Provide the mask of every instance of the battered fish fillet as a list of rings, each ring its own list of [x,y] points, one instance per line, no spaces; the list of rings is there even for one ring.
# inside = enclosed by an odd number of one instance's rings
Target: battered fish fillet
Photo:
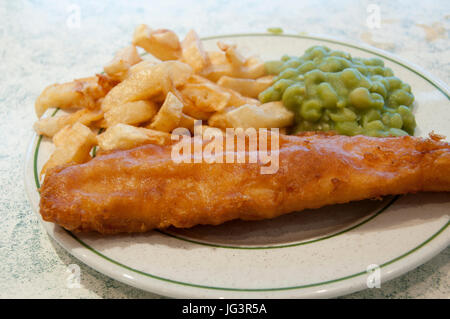
[[[231,164],[185,163],[176,164],[171,159],[171,146],[146,145],[128,150],[120,150],[100,155],[84,164],[59,167],[48,172],[41,189],[40,211],[44,220],[56,223],[71,231],[97,231],[104,234],[127,232],[142,232],[157,228],[162,229],[172,225],[176,227],[190,227],[200,224],[217,225],[233,219],[254,220],[273,218],[290,212],[388,195],[425,191],[450,191],[450,145],[433,136],[429,139],[410,137],[375,138],[363,136],[347,136],[323,134],[306,134],[299,136],[280,135],[279,169],[276,174],[261,175],[260,170],[262,163]]]

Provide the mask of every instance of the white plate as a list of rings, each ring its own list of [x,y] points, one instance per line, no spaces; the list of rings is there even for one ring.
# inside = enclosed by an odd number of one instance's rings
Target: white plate
[[[51,223],[43,222],[48,233],[71,254],[98,271],[130,285],[166,296],[198,298],[208,297],[242,298],[334,297],[367,288],[368,267],[375,264],[380,267],[381,284],[424,263],[450,244],[449,216],[450,198],[449,193],[440,193],[385,198],[382,202],[365,201],[290,214],[276,219],[258,222],[243,222],[237,221],[214,227],[201,226],[186,230],[155,231],[144,234],[109,236],[103,237],[93,234],[73,234]],[[258,54],[264,59],[279,59],[283,54],[300,55],[310,46],[319,44],[346,51],[361,57],[377,56],[382,58],[398,77],[410,84],[415,95],[416,135],[425,137],[431,131],[450,136],[450,97],[446,86],[423,71],[383,51],[326,38],[303,36],[250,34],[211,37],[204,40],[206,48],[214,48],[217,39],[231,40],[252,53]],[[30,144],[25,163],[25,184],[33,209],[38,213],[39,196],[35,172],[40,170],[52,150],[51,141],[35,136]]]

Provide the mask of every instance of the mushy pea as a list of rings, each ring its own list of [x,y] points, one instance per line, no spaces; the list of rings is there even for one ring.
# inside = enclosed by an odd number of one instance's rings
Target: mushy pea
[[[332,50],[323,46],[312,46],[301,57],[283,56],[280,61],[270,61],[265,64],[268,73],[276,75],[274,84],[258,95],[261,102],[282,101],[284,105],[295,113],[295,125],[292,130],[292,134],[302,131],[327,131],[332,130],[345,135],[392,136],[413,135],[416,124],[411,110],[414,97],[408,84],[395,77],[391,69],[384,66],[384,62],[378,58],[354,58],[348,53]]]

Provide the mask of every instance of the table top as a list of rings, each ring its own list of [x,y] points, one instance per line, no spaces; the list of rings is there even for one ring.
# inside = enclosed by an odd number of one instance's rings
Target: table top
[[[23,167],[26,148],[33,134],[32,125],[35,120],[34,100],[47,85],[90,75],[100,70],[116,51],[130,42],[135,26],[143,22],[155,28],[169,28],[181,36],[193,27],[201,36],[238,33],[265,32],[270,27],[281,27],[287,34],[320,34],[368,44],[386,50],[420,66],[446,83],[450,80],[450,44],[449,39],[450,1],[397,1],[393,2],[367,1],[312,1],[307,4],[297,1],[278,2],[261,0],[249,1],[140,1],[116,1],[112,3],[88,1],[22,1],[0,2],[0,75],[0,127],[2,134],[0,146],[0,211],[3,217],[0,226],[0,298],[159,298],[163,297],[134,288],[102,275],[71,256],[47,235],[29,204],[23,187]],[[381,288],[368,289],[341,298],[450,298],[450,247],[430,261],[400,277],[382,284]],[[80,265],[82,287],[76,288],[67,285],[72,264]]]

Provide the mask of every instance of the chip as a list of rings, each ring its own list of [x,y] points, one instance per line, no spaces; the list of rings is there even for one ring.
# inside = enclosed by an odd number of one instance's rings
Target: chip
[[[226,107],[231,97],[230,93],[227,92],[218,86],[212,83],[202,83],[196,84],[188,83],[180,90],[181,94],[186,98],[193,102],[193,103],[200,111],[205,112],[213,112],[220,111]]]
[[[178,127],[182,116],[183,104],[173,93],[169,92],[166,97],[165,101],[156,115],[153,119],[148,128],[164,132],[170,132],[177,127]]]
[[[192,68],[187,64],[177,61],[167,61],[152,65],[138,72],[134,73],[116,86],[106,95],[102,103],[102,109],[105,113],[117,106],[126,103],[141,100],[148,100],[162,93],[162,82],[169,77],[175,88],[185,83],[192,74]]]
[[[217,84],[224,87],[234,90],[245,96],[252,98],[257,98],[260,92],[264,91],[267,88],[273,84],[273,80],[272,76],[257,78],[259,79],[251,79],[235,78],[227,76],[223,76],[218,80]]]
[[[63,109],[84,108],[94,109],[97,105],[96,100],[105,96],[116,83],[106,76],[98,75],[91,77],[78,79],[71,82],[60,84],[54,84],[47,87],[36,100],[35,105],[35,111],[39,119],[48,108],[59,108]]]
[[[122,81],[127,75],[129,69],[134,65],[142,61],[140,56],[137,51],[135,46],[131,45],[119,51],[115,56],[112,61],[105,65],[104,70],[111,78],[116,79]]]
[[[89,126],[93,122],[100,120],[103,116],[103,112],[99,109],[96,110],[82,109],[73,113],[60,116],[56,116],[44,118],[42,118],[35,122],[33,127],[38,135],[43,135],[48,137],[52,137],[56,134],[63,128],[68,125],[73,125],[76,121],[84,125]]]
[[[78,122],[72,125],[69,125],[60,130],[53,138],[53,142],[56,148],[44,166],[41,172],[41,177],[49,169],[61,165],[71,163],[78,164],[86,162],[91,158],[90,154],[90,150],[97,143],[95,136],[89,128]]]
[[[108,151],[118,149],[130,149],[145,144],[151,144],[166,145],[171,143],[171,137],[169,133],[162,132],[150,129],[123,124],[119,123],[109,128],[97,137],[98,144],[101,150]]]
[[[133,38],[133,44],[137,46],[141,47],[146,51],[151,54],[155,57],[163,61],[172,60],[178,60],[181,56],[181,46],[177,35],[173,31],[164,29],[152,30],[145,24],[140,24],[135,30]]]
[[[207,56],[205,49],[204,51],[203,45],[199,38],[197,34],[194,30],[190,30],[187,34],[185,38],[182,43],[182,61],[183,61],[190,65],[195,73],[201,72],[203,70],[209,65],[208,54]]]
[[[208,123],[211,126],[223,128],[242,128],[246,129],[251,127],[256,128],[280,128],[292,125],[294,120],[294,114],[283,106],[281,102],[270,102],[258,106],[249,104],[238,107],[232,107],[228,108],[222,112],[215,113],[209,120]]]
[[[147,121],[151,119],[158,111],[158,106],[153,102],[145,100],[139,100],[141,101],[130,102],[119,105],[111,109],[104,114],[104,117],[106,121],[106,126],[109,127],[119,123],[129,124],[134,125],[142,123]]]

